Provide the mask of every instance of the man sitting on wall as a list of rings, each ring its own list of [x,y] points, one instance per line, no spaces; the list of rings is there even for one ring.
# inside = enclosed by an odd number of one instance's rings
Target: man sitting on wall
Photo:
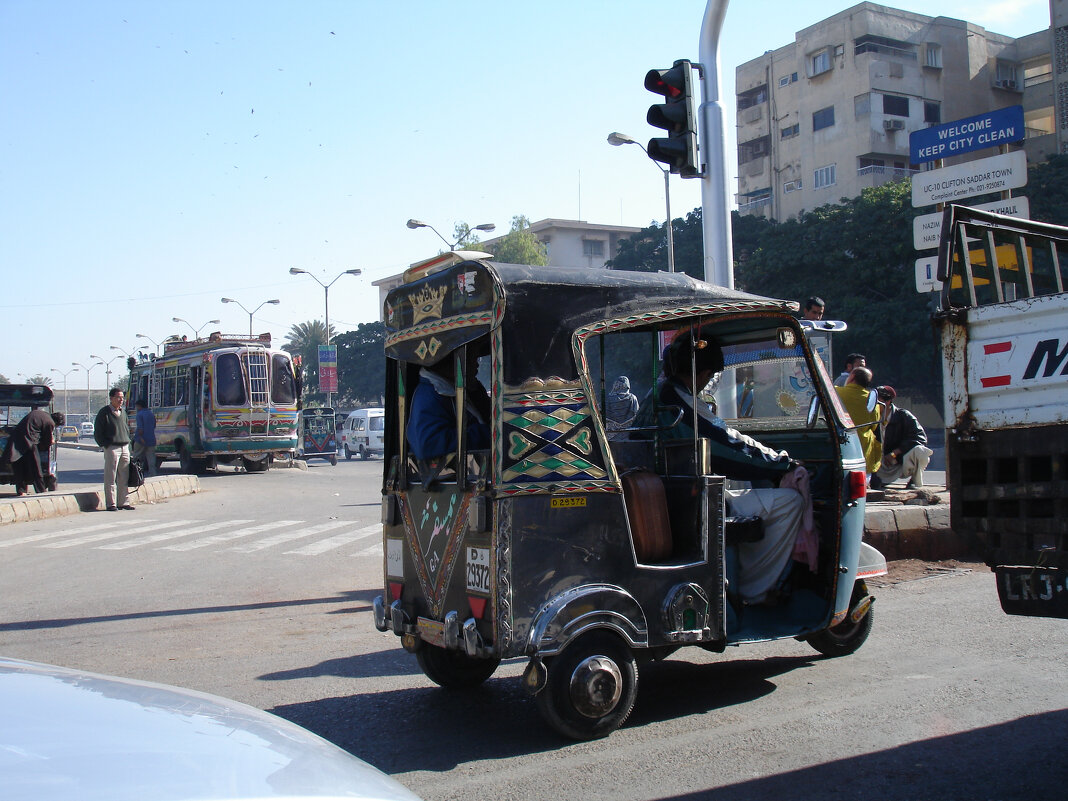
[[[909,477],[905,488],[924,487],[923,472],[934,452],[927,446],[926,432],[915,416],[910,411],[895,406],[896,392],[891,386],[879,386],[876,390],[880,401],[886,403],[882,418],[882,465],[872,478],[871,486],[876,489],[888,485],[905,474]]]

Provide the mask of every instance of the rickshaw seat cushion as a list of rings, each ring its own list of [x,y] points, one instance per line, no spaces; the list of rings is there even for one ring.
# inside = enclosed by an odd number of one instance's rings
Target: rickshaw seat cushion
[[[664,561],[671,556],[673,549],[668,503],[663,481],[656,473],[644,470],[635,470],[622,475],[623,494],[638,563],[655,563]]]
[[[747,542],[756,542],[762,540],[764,536],[763,520],[758,516],[728,516],[725,521],[725,539],[727,544],[735,544]]]

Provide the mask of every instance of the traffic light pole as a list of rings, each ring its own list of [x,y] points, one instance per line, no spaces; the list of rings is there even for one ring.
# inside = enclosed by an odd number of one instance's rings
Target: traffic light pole
[[[668,252],[668,271],[672,273],[675,271],[673,237],[673,223],[671,214],[670,197],[670,186],[669,182],[670,170],[661,167],[664,175],[665,187],[666,219],[667,242]]]
[[[727,201],[730,191],[726,167],[727,159],[724,132],[724,117],[721,99],[719,50],[719,40],[729,0],[708,0],[700,37],[699,56],[704,74],[701,84],[701,102],[698,109],[701,159],[704,163],[702,182],[702,219],[704,246],[704,276],[708,283],[729,288],[734,288],[732,235],[730,213]]]

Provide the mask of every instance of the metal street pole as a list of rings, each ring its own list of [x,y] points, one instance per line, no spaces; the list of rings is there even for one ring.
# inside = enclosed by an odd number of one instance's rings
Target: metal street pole
[[[220,299],[222,303],[235,303],[249,315],[249,338],[253,339],[253,314],[265,305],[269,304],[276,305],[280,303],[279,299],[266,300],[250,312],[245,306],[238,301],[230,298],[224,297]],[[216,320],[215,323],[220,322]]]
[[[64,372],[55,368],[51,368],[51,371],[60,374],[63,378],[64,404],[64,415],[65,417],[69,415],[69,399],[67,385],[67,376],[71,373],[76,372],[77,368]]]
[[[324,288],[324,309],[326,346],[329,347],[331,338],[330,334],[329,317],[329,288],[344,275],[351,275],[358,276],[362,274],[362,270],[355,268],[342,272],[326,285],[313,274],[305,270],[293,267],[289,269],[290,274],[295,275],[304,274],[309,276]],[[332,407],[332,393],[328,391],[326,395],[327,400],[326,407]],[[322,383],[322,377],[320,373],[320,387]]]
[[[198,328],[195,327],[185,319],[177,317],[173,317],[171,322],[179,322],[184,323],[194,331],[195,338],[198,339],[200,330],[209,325],[214,324],[220,324],[220,320],[212,320],[206,321],[203,325]]]
[[[92,416],[91,405],[91,401],[90,374],[91,368],[76,362],[72,362],[73,367],[74,366],[80,367],[86,371],[87,375],[87,413],[90,417]]]
[[[655,160],[651,162],[663,172],[665,185],[666,223],[667,246],[668,252],[668,272],[674,272],[673,227],[670,204],[670,169],[663,167]],[[632,144],[638,145],[648,156],[648,151],[646,147],[628,135],[617,132],[613,132],[607,137],[607,141],[613,146]]]

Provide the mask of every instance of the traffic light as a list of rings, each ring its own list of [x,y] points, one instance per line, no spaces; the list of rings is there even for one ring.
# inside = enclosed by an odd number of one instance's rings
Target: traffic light
[[[650,125],[668,131],[668,138],[654,138],[649,141],[647,151],[650,158],[670,166],[670,172],[679,174],[683,177],[698,177],[701,173],[698,151],[697,119],[691,61],[678,59],[670,69],[648,71],[645,80],[645,88],[666,98],[666,103],[651,105],[646,118]]]

